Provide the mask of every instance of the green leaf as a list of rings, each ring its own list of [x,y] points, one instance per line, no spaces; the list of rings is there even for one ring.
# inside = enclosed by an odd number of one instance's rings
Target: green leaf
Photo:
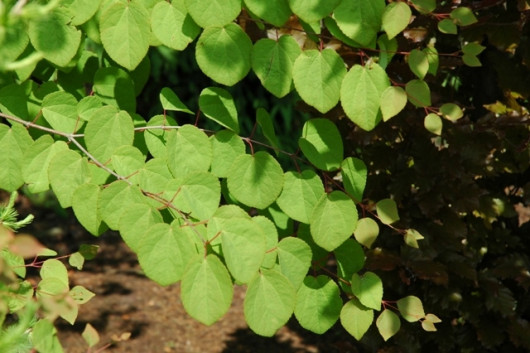
[[[198,220],[205,221],[211,218],[219,206],[221,191],[220,183],[217,177],[208,172],[200,172],[196,173],[191,173],[180,179],[171,180],[167,183],[163,197],[167,200],[171,200],[172,205],[183,212]]]
[[[441,322],[441,321],[436,315],[432,314],[427,314],[424,319],[421,322],[422,327],[425,331],[429,332],[433,332],[437,331],[437,330],[434,324],[437,323]]]
[[[45,119],[53,129],[68,133],[73,133],[82,126],[82,122],[78,121],[77,110],[77,101],[74,96],[69,93],[61,91],[54,92],[45,96],[42,103],[42,113]]]
[[[363,250],[359,243],[356,240],[349,238],[337,248],[334,251],[335,256],[337,263],[337,277],[349,281],[352,277],[352,275],[363,269],[365,262],[365,255]],[[341,280],[339,284],[345,292],[351,293],[351,287],[346,286]]]
[[[16,124],[10,128],[6,125],[0,123],[0,151],[4,151],[0,155],[0,189],[3,189],[7,191],[14,191],[23,185],[24,181],[20,163],[28,147],[32,145],[33,142],[27,131],[22,125]]]
[[[223,26],[232,22],[239,14],[241,10],[241,0],[184,0],[189,13],[195,22],[203,28],[217,26]]]
[[[462,48],[462,52],[465,54],[474,55],[478,55],[483,52],[486,48],[486,47],[474,42],[472,42],[465,44]]]
[[[93,347],[94,346],[99,342],[100,338],[98,333],[97,332],[90,323],[87,323],[84,330],[83,329],[82,336],[83,338],[89,347]]]
[[[385,70],[390,62],[397,51],[398,47],[397,41],[395,38],[389,39],[387,35],[383,33],[377,40],[377,45],[380,50],[379,56],[379,60],[378,64]]]
[[[277,246],[278,248],[278,256],[281,273],[287,277],[291,282],[291,283],[296,290],[300,287],[311,265],[312,253],[309,245],[302,240],[294,237],[286,237],[279,242]]]
[[[321,275],[317,277],[307,276],[298,290],[296,298],[296,305],[294,311],[295,316],[302,327],[315,333],[319,334],[323,334],[333,326],[339,317],[343,302],[340,296],[339,287],[327,276]]]
[[[332,171],[339,168],[343,158],[343,146],[341,136],[335,124],[328,119],[320,118],[308,120],[304,125],[301,136],[298,142],[301,150],[313,165],[320,169],[328,171]]]
[[[277,247],[278,243],[278,232],[275,224],[268,218],[264,216],[260,215],[258,216],[252,217],[252,221],[259,225],[265,235],[266,241],[266,250],[265,256],[260,266],[266,269],[271,269],[277,265],[277,255],[278,251]]]
[[[270,0],[266,1],[256,0],[244,0],[245,4],[250,11],[257,16],[262,19],[274,25],[274,26],[281,27],[289,18],[292,13],[287,0]]]
[[[395,201],[391,199],[384,199],[377,202],[376,207],[377,213],[379,218],[382,223],[386,224],[390,224],[394,223],[400,219],[398,213],[397,206]]]
[[[431,46],[424,48],[423,51],[427,56],[428,62],[429,62],[429,66],[428,73],[433,74],[431,75],[436,76],[438,70],[439,64],[439,57],[438,52],[434,46]]]
[[[429,69],[429,63],[428,59],[427,54],[422,51],[418,49],[414,49],[409,53],[408,60],[408,65],[411,70],[419,79],[423,79],[427,73]]]
[[[103,233],[106,229],[105,225],[102,222],[101,216],[98,211],[99,205],[100,186],[94,184],[86,183],[76,188],[72,196],[72,208],[77,219],[83,226],[87,230],[92,234],[97,236]]]
[[[236,158],[227,175],[227,184],[229,192],[240,202],[248,206],[263,209],[267,207],[275,201],[282,190],[284,182],[283,171],[279,163],[269,154],[263,151],[259,151],[253,155],[244,154]]]
[[[136,203],[144,203],[146,200],[137,186],[130,185],[125,181],[119,180],[113,182],[110,184],[100,192],[99,203],[99,212],[104,222],[113,230],[118,230],[120,219],[129,204]]]
[[[220,224],[222,249],[226,264],[230,272],[235,279],[242,283],[247,283],[252,279],[259,269],[265,255],[266,250],[266,239],[262,228],[251,220],[240,218],[236,219],[229,219]]]
[[[132,145],[134,137],[134,126],[131,116],[125,111],[117,111],[117,109],[111,106],[104,106],[97,111],[87,124],[85,131],[85,140],[88,151],[101,163],[105,163],[109,160],[116,149],[124,145]]]
[[[160,158],[153,158],[146,163],[144,167],[139,173],[138,181],[141,189],[145,192],[149,192],[155,194],[162,193],[166,186],[168,181],[173,178],[168,168],[166,159]]]
[[[390,81],[385,71],[376,62],[366,66],[354,65],[344,78],[341,88],[341,103],[344,110],[349,119],[366,131],[371,131],[380,121],[382,116],[380,110],[381,96],[385,89],[390,86]]]
[[[382,21],[382,16],[385,10],[385,0],[373,0],[369,1],[361,0],[351,0],[349,1],[342,1],[335,9],[333,13],[333,17],[336,21],[340,29],[350,38],[363,45],[368,45],[374,40],[381,27]]]
[[[138,256],[139,262],[147,277],[164,286],[175,283],[181,279],[183,275],[188,262],[198,254],[198,250],[195,245],[195,241],[189,237],[188,233],[184,232],[176,222],[170,225],[166,223],[158,223],[144,230],[144,234],[138,248]]]
[[[363,195],[366,184],[368,172],[365,163],[361,160],[357,158],[353,157],[347,157],[341,164],[341,172],[343,184],[346,192],[352,196],[355,202],[361,202],[363,198]]]
[[[369,308],[377,310],[381,310],[381,304],[383,293],[383,285],[381,279],[374,273],[370,272],[366,272],[361,276],[355,273],[352,277],[351,284],[353,294],[357,297],[361,304]]]
[[[457,7],[450,13],[450,17],[455,20],[457,25],[463,26],[467,26],[475,23],[478,22],[478,21],[473,12],[470,8],[466,7]]]
[[[51,160],[55,155],[56,153],[69,149],[65,142],[61,141],[54,142],[50,135],[44,135],[31,144],[24,153],[22,161],[22,174],[24,181],[27,185],[30,192],[37,193],[45,191],[49,189],[49,185],[48,168]]]
[[[429,13],[435,10],[436,8],[436,0],[411,0],[412,5],[421,13]]]
[[[79,253],[86,259],[84,260],[91,260],[95,258],[97,254],[99,247],[98,245],[82,244],[81,245],[79,249]]]
[[[76,253],[71,254],[68,260],[69,265],[79,270],[82,270],[85,260],[85,258],[78,252],[74,252]]]
[[[188,265],[182,278],[181,289],[181,295],[182,303],[188,314],[200,322],[206,325],[211,325],[224,315],[230,307],[233,296],[233,285],[229,274],[226,268],[217,256],[211,254],[207,256],[198,258]]]
[[[167,156],[169,169],[175,177],[179,178],[193,172],[197,172],[208,171],[212,160],[212,146],[206,134],[195,126],[186,124],[188,125],[184,125],[175,132],[168,133],[167,142]]]
[[[433,113],[429,113],[425,118],[424,121],[424,125],[427,131],[437,135],[441,135],[443,124],[442,120],[437,114]]]
[[[406,321],[411,322],[416,322],[425,317],[425,314],[421,300],[417,297],[413,296],[408,296],[397,301],[397,306],[399,311],[401,315]]]
[[[446,18],[444,19],[443,19],[439,22],[438,23],[437,27],[440,32],[446,34],[457,34],[458,30],[456,24],[450,19]]]
[[[48,169],[50,184],[62,208],[71,207],[73,195],[76,189],[81,185],[90,181],[91,177],[87,159],[80,156],[77,152],[68,149],[57,152],[51,160]]]
[[[177,111],[182,112],[193,115],[194,113],[190,110],[188,108],[180,99],[174,92],[173,90],[167,87],[163,87],[160,93],[160,99],[163,109],[167,111]],[[161,2],[160,4],[167,3],[165,2]]]
[[[472,67],[479,67],[483,65],[481,63],[477,56],[469,54],[464,54],[462,57],[462,59],[465,65]]]
[[[76,304],[84,304],[86,303],[96,295],[82,286],[77,285],[72,288],[69,293],[70,297],[74,300]]]
[[[392,311],[388,309],[384,309],[376,320],[376,325],[379,332],[385,341],[386,341],[393,336],[399,331],[401,324],[399,317]]]
[[[211,136],[210,139],[212,146],[212,156],[211,173],[217,177],[222,178],[227,176],[233,163],[236,158],[245,153],[245,146],[243,140],[233,132],[228,130],[222,130]]]
[[[83,98],[78,102],[77,107],[77,114],[81,119],[88,122],[96,110],[102,107],[102,102],[100,98],[95,96],[88,96]]]
[[[253,72],[255,72],[263,86],[270,92],[279,98],[283,97],[291,91],[293,84],[293,65],[296,59],[301,53],[300,47],[294,38],[289,35],[283,35],[277,41],[267,38],[258,40],[253,46],[251,59]]]
[[[239,134],[239,129],[238,114],[232,95],[227,91],[218,87],[208,87],[201,91],[199,98],[199,107],[206,117],[233,131],[237,134]]]
[[[444,103],[440,108],[440,113],[444,115],[443,116],[449,120],[454,121],[455,121],[463,117],[463,112],[459,106],[453,103]]]
[[[57,336],[57,332],[54,326],[51,322],[46,319],[41,319],[36,322],[32,329],[32,343],[35,349],[36,349],[40,352],[47,353],[63,353],[63,349],[59,340]]]
[[[310,220],[310,226],[311,234],[316,244],[329,251],[332,251],[342,244],[347,239],[351,236],[356,226],[358,216],[356,208],[354,203],[347,195],[340,191],[334,191],[329,194],[323,195],[314,208]]]
[[[407,245],[414,248],[419,248],[419,245],[417,241],[425,238],[417,231],[413,229],[408,229],[405,234],[404,236],[404,240]]]
[[[136,102],[135,85],[128,73],[121,69],[116,67],[104,67],[99,69],[95,72],[93,89],[96,97],[100,99],[104,103],[108,104],[127,111],[130,113],[134,113],[136,109]],[[95,111],[93,116],[97,115]]]
[[[134,252],[138,252],[145,232],[145,230],[158,223],[162,223],[162,217],[156,209],[144,203],[131,203],[133,204],[128,204],[119,221],[119,226],[120,234],[124,241]]]
[[[244,312],[246,320],[250,328],[256,333],[262,336],[272,337],[279,328],[286,324],[294,311],[296,293],[289,280],[277,271],[264,269],[259,272],[249,284],[244,301]]]
[[[149,128],[144,131],[144,139],[150,154],[156,158],[162,158],[166,159],[167,155],[167,141],[169,133],[168,130],[155,128]],[[176,122],[171,116],[158,115],[154,116],[147,122],[146,127],[152,127],[177,126]]]
[[[309,223],[312,211],[315,205],[324,194],[324,187],[320,178],[313,170],[305,170],[300,173],[291,171],[285,173],[284,178],[284,186],[282,192],[276,201],[281,210],[294,220],[305,223]]]
[[[364,335],[373,322],[374,314],[372,310],[363,306],[357,299],[353,298],[345,304],[342,308],[340,315],[340,320],[342,325],[356,340],[360,340]]]
[[[44,15],[38,16],[29,21],[28,32],[31,43],[36,50],[43,54],[45,59],[58,66],[67,66],[77,53],[81,40],[81,31],[77,30],[74,26],[69,25],[71,18],[65,11],[59,9]]]
[[[71,21],[71,25],[78,26],[86,22],[95,15],[97,11],[100,6],[101,0],[73,0],[68,4],[68,8],[73,16]]]
[[[293,67],[293,78],[296,89],[300,96],[307,104],[312,106],[322,113],[325,113],[332,109],[338,102],[340,97],[340,89],[342,81],[347,71],[344,62],[338,53],[331,49],[325,49],[321,51],[314,49],[303,51],[301,55],[295,61]]]
[[[251,218],[244,210],[239,207],[235,205],[223,205],[217,209],[215,213],[209,221],[207,229],[207,237],[210,242],[210,245],[215,245],[220,244],[221,240],[219,236],[223,228],[225,222],[232,219],[242,219],[251,220]],[[263,228],[261,222],[258,222],[260,227]]]
[[[177,50],[184,50],[197,36],[200,32],[200,27],[193,21],[186,8],[184,0],[174,0],[170,3],[163,1],[157,3],[153,8],[151,15],[151,27],[154,35],[161,43],[170,48]]]
[[[377,223],[371,218],[365,217],[358,220],[357,226],[354,232],[355,239],[361,244],[369,248],[370,248],[377,238],[379,234],[379,227]]]
[[[407,94],[409,102],[410,102],[417,107],[427,107],[431,105],[431,94],[430,89],[426,82],[422,80],[415,79],[410,81],[406,85],[405,90]]]
[[[381,109],[383,120],[387,121],[399,113],[405,108],[407,101],[407,95],[403,88],[398,86],[389,86],[382,92],[380,100],[381,100]]]
[[[68,272],[66,268],[62,262],[56,259],[48,259],[43,263],[39,273],[42,279],[49,279],[53,278],[57,280],[68,288],[69,279],[68,278]]]
[[[327,0],[323,2],[319,0],[288,0],[290,7],[295,14],[304,21],[309,23],[317,21],[329,15],[337,6],[340,2],[340,0]]]
[[[410,7],[404,2],[392,2],[386,7],[382,16],[382,28],[387,34],[389,39],[392,39],[406,28],[411,20],[412,14]]]
[[[263,134],[267,140],[273,148],[278,154],[279,143],[274,129],[274,125],[272,120],[268,112],[264,109],[260,107],[256,112],[256,122],[261,128]]]
[[[28,98],[25,91],[23,87],[19,85],[11,84],[13,85],[6,85],[0,89],[0,108],[2,108],[2,112],[25,120],[30,120],[30,114],[28,111]],[[40,106],[36,109],[40,110]]]
[[[236,23],[230,23],[223,27],[209,27],[204,30],[197,43],[196,50],[196,57],[197,63],[201,70],[203,72],[214,81],[229,86],[233,85],[246,76],[250,69],[251,65],[250,60],[252,48],[252,42],[246,33]],[[211,1],[207,0],[208,4]],[[203,1],[196,1],[198,3]]]
[[[12,269],[13,272],[21,278],[26,278],[26,271],[25,262],[23,257],[17,254],[15,254],[7,249],[2,249],[0,252],[0,258],[8,267]]]
[[[114,61],[129,70],[134,70],[146,55],[149,47],[149,38],[151,31],[149,20],[151,16],[141,2],[135,1],[131,1],[124,2],[120,1],[114,3],[103,12],[100,18],[100,25],[101,41],[105,50]]]
[[[139,170],[143,168],[145,164],[146,155],[145,157],[140,150],[133,146],[125,145],[117,148],[114,152],[111,157],[111,161],[112,167],[118,175],[125,177],[131,182],[135,184],[137,183],[138,176]]]

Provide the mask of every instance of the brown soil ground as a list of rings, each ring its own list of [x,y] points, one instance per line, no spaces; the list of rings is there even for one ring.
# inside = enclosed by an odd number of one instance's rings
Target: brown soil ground
[[[22,207],[18,207],[22,214],[33,213],[36,217],[34,223],[23,230],[34,235],[48,247],[54,249],[61,255],[75,252],[82,243],[100,245],[99,253],[95,259],[86,263],[82,271],[70,270],[71,286],[82,285],[97,295],[81,307],[77,321],[73,326],[60,318],[55,322],[66,353],[103,352],[119,353],[126,352],[153,353],[175,352],[182,353],[238,353],[249,352],[301,353],[336,352],[345,353],[362,351],[354,339],[337,324],[324,335],[314,335],[299,326],[294,318],[271,338],[260,337],[251,331],[245,322],[243,311],[245,286],[236,286],[232,307],[221,320],[209,327],[197,322],[186,313],[180,300],[178,284],[165,287],[160,286],[144,276],[135,256],[121,240],[117,233],[108,232],[97,238],[90,235],[76,221],[70,211],[60,216],[54,211],[33,207],[23,200]],[[80,334],[88,323],[95,327],[100,336],[100,343],[90,351]],[[116,342],[119,338],[131,335],[128,339]],[[108,344],[112,344],[102,350]]]

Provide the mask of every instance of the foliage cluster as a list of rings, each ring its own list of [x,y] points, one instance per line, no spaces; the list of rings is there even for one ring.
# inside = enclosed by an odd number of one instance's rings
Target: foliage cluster
[[[7,204],[0,206],[0,268],[2,281],[0,285],[0,322],[3,328],[0,332],[0,351],[8,353],[25,352],[35,349],[40,352],[63,352],[53,323],[58,316],[72,324],[76,321],[79,306],[89,301],[95,294],[78,284],[70,289],[67,269],[57,256],[56,252],[45,247],[35,238],[27,234],[14,235],[15,231],[33,221],[32,214],[22,220],[17,220],[18,213],[14,208],[17,193],[13,192]],[[85,259],[92,259],[97,251],[97,247],[83,245],[78,252],[68,255],[70,265],[80,270],[83,266]],[[97,343],[97,332],[88,324],[83,335],[91,345]],[[33,278],[29,279],[27,268],[38,268],[40,278],[38,282]],[[40,260],[44,257],[49,257],[45,260]],[[28,264],[24,260],[31,260]]]
[[[234,283],[247,285],[244,316],[255,333],[270,337],[294,315],[305,329],[322,334],[339,321],[352,336],[372,347],[390,339],[410,352],[432,344],[441,350],[472,349],[477,337],[485,348],[530,346],[526,336],[528,305],[521,300],[528,287],[528,260],[518,224],[513,225],[513,203],[528,203],[528,88],[519,82],[528,75],[529,46],[522,41],[528,31],[523,15],[528,3],[453,1],[277,0],[273,1],[235,0],[56,0],[52,1],[8,1],[1,10],[0,39],[0,113],[11,125],[0,124],[0,148],[11,152],[0,156],[0,188],[13,191],[25,184],[32,193],[53,189],[62,207],[70,207],[86,229],[97,236],[108,228],[119,231],[127,245],[135,252],[146,275],[164,286],[181,280],[182,302],[190,315],[208,325],[218,320],[231,305]],[[139,116],[138,98],[150,77],[149,47],[181,51],[191,47],[199,69],[215,83],[201,88],[194,113],[169,86],[159,89],[161,115]],[[311,117],[298,132],[297,151],[285,151],[274,127],[278,125],[264,108],[256,108],[254,129],[248,138],[241,134],[242,120],[230,89],[250,74],[256,76],[265,90],[279,99],[288,95],[299,97]],[[478,16],[510,29],[502,39]],[[417,335],[417,326],[428,332],[441,327],[444,335]],[[216,124],[212,131],[198,127],[203,118]],[[258,127],[266,140],[257,141],[254,134]],[[425,313],[420,297],[435,314]],[[446,338],[456,332],[459,338],[449,343]],[[280,156],[288,156],[288,163],[278,163]],[[401,319],[422,325],[401,325]]]

